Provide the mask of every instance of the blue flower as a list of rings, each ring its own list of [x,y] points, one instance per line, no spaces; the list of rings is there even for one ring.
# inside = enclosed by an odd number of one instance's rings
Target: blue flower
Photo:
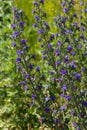
[[[76,127],[77,126],[76,122],[73,122],[73,126]]]
[[[23,39],[22,38],[21,43],[25,44],[27,41],[28,40]]]
[[[25,53],[21,50],[17,50],[16,54],[17,53],[19,55],[23,54]]]
[[[40,0],[40,3],[44,4],[44,1],[46,0]]]
[[[12,24],[11,26],[14,30],[16,28],[16,24]]]
[[[43,85],[38,85],[37,88],[39,90],[41,90],[42,86]]]
[[[31,97],[34,101],[36,98],[37,97],[33,94],[32,93]]]
[[[46,112],[50,112],[51,109],[47,107],[45,109]]]
[[[55,36],[56,35],[52,34],[51,33],[50,40],[53,40]]]
[[[29,49],[29,46],[24,46],[24,49],[27,50]]]
[[[70,44],[67,48],[67,51],[70,51],[68,52],[72,51],[72,46]]]
[[[65,96],[66,100],[70,100],[72,97],[68,95]]]
[[[39,2],[34,2],[34,6],[38,6],[39,4]]]
[[[60,61],[56,61],[55,64],[57,66],[61,65],[60,64]]]
[[[37,24],[35,23],[34,22],[33,27],[37,27]]]
[[[60,73],[63,75],[67,75],[65,74],[67,73],[65,69],[61,69]]]
[[[19,21],[19,26],[23,27],[25,23],[21,21],[20,23]]]
[[[58,41],[56,45],[59,46],[63,44],[61,41]]]
[[[39,66],[35,69],[38,71],[40,71],[40,66]]]
[[[80,73],[77,73],[76,76],[76,80],[80,80],[82,76]]]
[[[43,29],[39,29],[38,32],[38,34],[43,34],[44,32],[44,30]]]
[[[19,32],[14,32],[12,35],[13,38],[15,38],[19,36]]]
[[[20,84],[21,85],[25,85],[27,83],[25,81],[21,81]]]
[[[55,52],[55,55],[59,55],[60,53],[59,49],[58,51],[57,49]]]
[[[87,102],[85,101],[83,101],[82,104],[83,106],[87,107]]]
[[[21,61],[21,58],[17,58],[16,61],[18,63],[22,62]]]
[[[67,90],[67,86],[65,85],[63,85],[62,88],[62,90]]]
[[[56,125],[59,124],[59,119],[55,119],[54,122]]]
[[[45,101],[49,101],[51,99],[49,97],[45,97]]]
[[[63,111],[67,109],[66,108],[65,106],[61,106],[60,109],[61,110]]]
[[[35,16],[36,21],[38,21],[40,19],[39,16]]]
[[[13,41],[12,46],[15,47],[16,45],[15,41],[14,43]]]
[[[56,100],[56,97],[54,96],[50,96],[51,100],[54,101]]]
[[[63,8],[64,13],[67,13],[68,12],[68,8]]]

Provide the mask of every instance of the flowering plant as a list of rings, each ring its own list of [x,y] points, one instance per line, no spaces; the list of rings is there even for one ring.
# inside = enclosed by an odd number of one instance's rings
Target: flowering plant
[[[37,58],[37,54],[32,54],[32,45],[24,38],[23,33],[25,24],[22,19],[23,19],[23,12],[17,10],[19,9],[14,8],[14,22],[12,25],[14,32],[12,35],[14,41],[12,44],[13,48],[15,48],[17,54],[16,65],[17,71],[20,76],[20,80],[19,85],[21,89],[25,91],[25,98],[26,96],[25,104],[29,104],[30,109],[34,109],[34,114],[37,118],[39,124],[50,128],[56,130],[70,130],[73,125],[77,130],[83,129],[86,130],[87,126],[87,96],[86,89],[87,79],[86,81],[87,73],[87,60],[86,56],[87,52],[86,43],[87,43],[86,34],[87,34],[86,29],[86,19],[87,11],[85,2],[80,2],[81,10],[80,9],[81,14],[71,13],[71,9],[73,11],[75,2],[72,0],[62,1],[61,8],[62,6],[63,13],[56,18],[54,18],[54,22],[56,27],[56,33],[52,32],[49,23],[46,21],[47,15],[44,11],[44,6],[45,0],[34,1],[34,9],[32,12],[35,18],[35,22],[33,25],[37,31],[39,36],[38,40],[41,44],[41,50],[42,57],[40,57],[41,64],[44,63],[45,69],[40,65],[40,61],[36,62]]]

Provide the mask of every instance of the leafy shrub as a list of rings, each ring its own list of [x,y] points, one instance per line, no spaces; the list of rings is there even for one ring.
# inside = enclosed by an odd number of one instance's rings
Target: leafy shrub
[[[39,41],[32,44],[31,40],[24,38],[26,37],[25,33],[26,25],[25,21],[26,18],[22,10],[18,10],[17,8],[13,8],[14,16],[14,20],[12,26],[13,32],[11,37],[13,38],[12,47],[16,55],[15,63],[16,72],[17,74],[14,82],[15,82],[14,86],[10,89],[9,87],[4,89],[5,93],[4,102],[8,98],[10,94],[13,94],[10,99],[9,104],[6,109],[8,111],[2,117],[2,120],[10,115],[10,121],[9,129],[24,129],[22,130],[30,129],[37,129],[41,126],[56,130],[74,130],[72,129],[81,130],[86,130],[87,126],[87,92],[86,88],[87,80],[86,81],[87,75],[87,60],[86,56],[87,52],[86,43],[87,43],[86,34],[87,34],[86,29],[86,19],[87,11],[86,2],[79,2],[81,8],[80,12],[74,13],[75,2],[72,0],[66,0],[68,1],[63,0],[61,6],[62,14],[54,18],[54,25],[55,31],[51,29],[51,24],[48,23],[47,15],[45,11],[45,0],[39,0],[34,2],[34,8],[32,11],[35,19],[35,23],[33,24],[34,30],[38,32],[38,38],[33,41]],[[37,50],[33,52],[33,45],[37,43],[40,44],[40,52],[38,56]],[[10,110],[7,109],[11,108]],[[11,105],[11,107],[8,106]]]

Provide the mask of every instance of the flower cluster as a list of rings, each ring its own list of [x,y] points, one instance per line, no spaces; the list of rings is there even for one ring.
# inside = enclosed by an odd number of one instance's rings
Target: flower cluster
[[[57,125],[53,125],[55,129],[62,129],[61,124],[64,125],[64,128],[67,129],[67,126],[70,121],[76,117],[78,121],[77,125],[73,125],[78,129],[82,128],[80,129],[86,128],[85,124],[81,125],[83,121],[85,122],[87,117],[86,110],[83,110],[80,106],[84,107],[84,109],[87,105],[86,98],[82,98],[80,92],[81,90],[85,91],[86,87],[85,84],[87,84],[86,79],[87,68],[86,64],[87,60],[86,55],[86,45],[87,41],[86,36],[86,24],[84,16],[85,10],[81,10],[82,13],[80,17],[79,14],[73,13],[70,12],[74,9],[75,0],[63,1],[62,2],[63,15],[60,16],[60,15],[56,18],[54,18],[55,24],[58,31],[55,34],[53,33],[50,35],[51,30],[49,24],[45,21],[47,17],[47,16],[43,9],[44,1],[42,4],[40,0],[39,1],[39,2],[34,1],[34,8],[33,13],[35,17],[35,22],[36,22],[34,27],[38,27],[38,33],[40,37],[41,47],[43,48],[42,55],[45,64],[45,60],[46,60],[49,67],[49,82],[50,88],[48,89],[49,93],[54,93],[56,100],[57,107],[53,108],[56,109],[57,120],[58,118],[60,120],[58,124],[58,127]],[[69,112],[72,108],[75,112],[75,116],[70,120],[66,123],[65,124],[66,120],[64,121],[65,118]],[[81,112],[83,116],[84,111],[86,112],[83,119],[78,118],[81,114]],[[49,107],[45,109],[46,113],[51,111],[50,104]],[[59,105],[58,103],[58,99],[59,99],[61,103]],[[51,119],[55,118],[51,116],[50,116],[50,112],[49,115]],[[59,110],[60,110],[64,111],[63,112],[62,114]],[[78,107],[77,105],[78,103],[79,105]],[[78,111],[81,109],[82,111]],[[81,20],[76,20],[79,19]],[[49,97],[48,100],[49,102]]]
[[[58,32],[53,33],[48,22],[46,21],[47,15],[44,10],[44,6],[45,0],[34,1],[34,9],[32,12],[34,16],[35,20],[33,27],[36,28],[39,37],[37,41],[41,43],[42,57],[41,59],[46,67],[44,72],[41,70],[42,66],[38,65],[36,61],[37,59],[37,55],[32,53],[32,47],[24,37],[23,33],[25,25],[23,21],[23,14],[22,10],[17,10],[19,9],[14,8],[14,22],[12,25],[14,32],[12,35],[13,40],[15,41],[11,44],[16,51],[17,55],[16,61],[17,71],[20,75],[20,79],[19,86],[26,92],[25,94],[29,99],[29,103],[30,109],[35,108],[36,114],[38,118],[39,123],[48,125],[47,126],[56,130],[65,130],[69,129],[69,124],[73,123],[71,124],[78,130],[87,128],[86,123],[87,125],[87,109],[86,111],[87,105],[87,98],[86,89],[87,79],[86,81],[87,73],[87,59],[86,57],[87,53],[87,49],[86,45],[87,41],[86,36],[87,32],[86,31],[86,18],[83,16],[87,14],[86,8],[81,10],[81,14],[71,13],[74,8],[75,0],[66,0],[68,1],[63,0],[61,6],[62,6],[63,14],[58,16],[59,17],[53,19]],[[80,7],[84,5],[80,3]]]

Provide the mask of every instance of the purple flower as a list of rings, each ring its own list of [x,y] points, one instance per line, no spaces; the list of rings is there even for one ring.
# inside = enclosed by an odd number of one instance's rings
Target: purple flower
[[[68,52],[72,51],[72,46],[70,44],[67,48],[67,51],[70,51]]]
[[[47,22],[44,22],[44,24],[47,30],[48,29],[50,28]]]
[[[55,36],[56,35],[52,34],[51,33],[50,40],[53,40]]]
[[[36,21],[38,21],[40,19],[39,16],[35,16]]]
[[[33,59],[36,59],[36,55],[34,53],[32,56]]]
[[[60,65],[60,61],[56,61],[55,64],[56,66]]]
[[[46,0],[40,0],[40,3],[44,4],[44,1]]]
[[[15,47],[16,45],[15,41],[14,43],[13,41],[12,46]]]
[[[60,109],[61,110],[63,111],[67,109],[66,108],[65,106],[61,106]]]
[[[28,90],[28,86],[25,85],[24,88],[24,90]]]
[[[59,49],[58,51],[57,49],[55,52],[55,55],[59,55],[60,53]]]
[[[56,100],[56,97],[54,96],[50,96],[51,100],[54,101]]]
[[[40,66],[39,66],[35,69],[38,71],[40,71]]]
[[[20,84],[21,85],[25,85],[27,83],[25,81],[21,81]]]
[[[52,44],[50,42],[48,45],[48,48],[52,48]]]
[[[50,71],[49,74],[53,75],[55,73],[52,71]]]
[[[66,97],[65,96],[63,93],[59,95],[62,97]]]
[[[65,6],[66,2],[64,0],[62,3],[63,8]]]
[[[31,97],[34,101],[36,98],[37,97],[33,94],[32,93]]]
[[[44,32],[44,30],[43,29],[39,29],[38,32],[38,34],[43,34]]]
[[[84,34],[81,34],[80,37],[82,39],[86,38],[85,37]]]
[[[66,54],[64,61],[65,63],[68,62],[69,58],[68,54],[67,56]]]
[[[39,42],[43,39],[40,38],[38,38],[37,41]],[[41,44],[41,47],[43,47],[43,44]]]
[[[63,80],[63,78],[60,78],[56,79],[57,81],[61,83]]]
[[[70,100],[72,97],[68,95],[65,96],[66,100]]]
[[[57,119],[55,119],[54,122],[56,125],[59,124],[59,120]]]
[[[61,69],[60,73],[63,75],[66,75],[67,73],[65,69]]]
[[[52,114],[56,114],[57,112],[57,110],[55,108],[52,113]]]
[[[79,73],[77,73],[76,76],[76,80],[80,80],[82,75]]]
[[[16,54],[17,53],[19,55],[23,54],[25,53],[21,50],[17,50]]]
[[[77,130],[81,130],[79,126],[77,129]]]
[[[84,11],[87,12],[87,8],[86,7]]]
[[[32,102],[29,104],[31,108],[32,107],[35,105],[35,104],[36,103]]]
[[[51,99],[49,97],[45,97],[45,101],[49,101]]]
[[[76,122],[73,122],[73,126],[76,127],[77,126]]]
[[[47,120],[42,117],[40,120],[41,123],[47,122],[45,121]]]
[[[67,30],[67,33],[72,34],[72,30]]]
[[[78,44],[78,48],[81,49],[82,47],[81,43],[79,46]]]
[[[21,61],[21,58],[17,58],[16,61],[18,63],[22,62]]]
[[[75,52],[71,52],[71,55],[74,56],[75,56]]]
[[[62,88],[62,90],[67,90],[67,86],[65,85],[63,85]]]
[[[16,28],[16,24],[12,24],[11,26],[14,30]]]
[[[37,24],[35,23],[34,22],[33,27],[37,27]]]
[[[64,13],[67,13],[68,12],[68,8],[63,8]]]
[[[25,23],[21,21],[20,23],[19,21],[19,26],[23,27]]]
[[[84,72],[87,70],[85,69],[87,68],[83,67],[80,69]]]
[[[26,74],[25,77],[27,79],[31,76],[28,74]]]
[[[27,50],[29,49],[29,46],[24,46],[24,49]]]
[[[19,32],[14,32],[12,35],[13,38],[15,38],[19,36]]]
[[[85,101],[83,101],[82,104],[83,106],[87,107],[87,102]]]
[[[40,3],[35,1],[34,4],[34,6],[38,6],[39,4]]]
[[[23,39],[22,38],[21,43],[25,44],[27,41],[28,40]]]
[[[29,67],[31,69],[33,69],[34,65],[33,64],[29,64],[28,68]]]
[[[39,90],[41,90],[42,86],[43,85],[38,85],[37,88]]]
[[[45,109],[46,112],[50,112],[51,109],[47,107]]]
[[[15,13],[17,10],[17,8],[13,7],[12,9]]]
[[[34,10],[32,10],[33,15],[35,13],[37,12]]]
[[[76,113],[73,111],[71,111],[71,115],[74,115]]]

